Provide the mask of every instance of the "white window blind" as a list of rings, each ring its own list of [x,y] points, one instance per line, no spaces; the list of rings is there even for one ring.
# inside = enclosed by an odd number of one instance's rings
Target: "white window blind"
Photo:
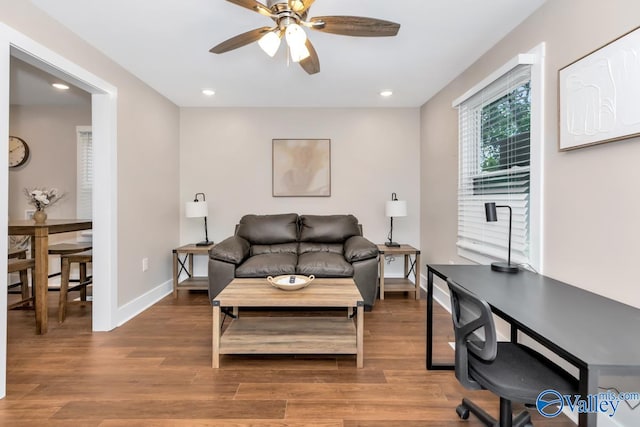
[[[77,193],[76,197],[77,201],[77,218],[88,219],[92,218],[92,201],[93,173],[92,132],[91,127],[83,126],[77,126]]]
[[[498,205],[510,205],[513,211],[512,246],[512,263],[530,263],[530,167],[531,65],[518,65],[464,101],[459,106],[459,162],[458,215],[458,246],[460,255],[479,261],[468,253],[496,259],[507,259],[509,215],[508,209],[498,209],[498,222],[486,223],[484,202],[494,202]]]

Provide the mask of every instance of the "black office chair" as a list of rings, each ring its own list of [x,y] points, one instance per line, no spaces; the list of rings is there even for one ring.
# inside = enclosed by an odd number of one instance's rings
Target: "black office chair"
[[[450,291],[455,338],[455,374],[460,383],[467,389],[486,389],[500,397],[500,418],[499,422],[470,400],[464,398],[456,410],[460,418],[467,419],[471,411],[485,426],[520,427],[532,425],[530,414],[525,410],[513,418],[512,411],[512,401],[520,402],[526,405],[535,405],[538,396],[543,390],[552,389],[564,394],[577,394],[577,380],[545,357],[522,344],[509,342],[497,342],[495,327],[491,310],[487,302],[479,298],[453,281],[447,280]],[[521,308],[526,311],[526,304]]]

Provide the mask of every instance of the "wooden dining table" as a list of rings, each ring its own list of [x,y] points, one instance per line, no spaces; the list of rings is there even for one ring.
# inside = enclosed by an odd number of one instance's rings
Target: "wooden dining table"
[[[36,334],[46,334],[48,330],[48,300],[47,296],[48,288],[48,257],[49,235],[87,230],[92,228],[92,221],[89,219],[47,219],[43,224],[36,224],[34,220],[13,220],[8,222],[8,235],[29,235],[31,239],[31,257],[35,259],[35,273],[32,279],[34,288],[35,306]]]

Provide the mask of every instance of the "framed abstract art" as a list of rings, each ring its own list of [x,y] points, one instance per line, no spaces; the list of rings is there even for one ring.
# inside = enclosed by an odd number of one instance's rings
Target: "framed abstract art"
[[[331,193],[331,141],[327,139],[273,139],[272,144],[272,197],[329,197]]]

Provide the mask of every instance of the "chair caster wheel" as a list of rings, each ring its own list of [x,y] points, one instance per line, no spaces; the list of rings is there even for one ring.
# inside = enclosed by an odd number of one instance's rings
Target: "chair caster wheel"
[[[469,409],[462,405],[460,405],[456,407],[456,412],[460,418],[461,419],[465,420],[469,418]]]

